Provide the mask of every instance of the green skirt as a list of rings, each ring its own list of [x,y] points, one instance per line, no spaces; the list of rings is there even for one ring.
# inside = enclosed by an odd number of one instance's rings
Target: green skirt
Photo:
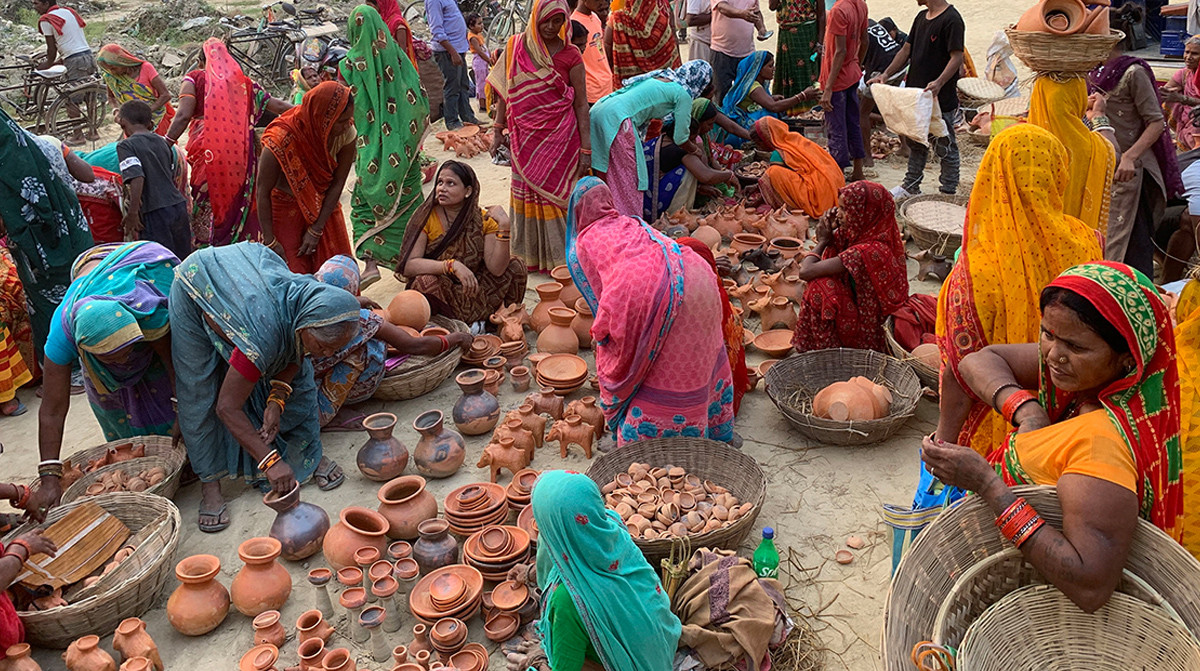
[[[808,22],[780,26],[779,32],[773,93],[788,97],[802,92],[817,82],[820,74],[820,58],[812,59],[817,50],[818,41],[817,22],[813,20]]]

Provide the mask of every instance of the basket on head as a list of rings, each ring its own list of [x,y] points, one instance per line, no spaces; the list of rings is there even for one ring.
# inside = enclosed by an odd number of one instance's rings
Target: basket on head
[[[675,437],[652,439],[630,443],[597,458],[585,474],[601,487],[612,481],[618,473],[626,472],[630,465],[636,462],[658,467],[670,464],[680,467],[704,480],[708,480],[727,489],[742,502],[754,504],[751,511],[728,526],[705,533],[688,535],[689,542],[693,548],[707,547],[736,550],[754,527],[766,494],[766,476],[754,458],[721,442],[698,438]],[[670,539],[645,540],[634,538],[635,543],[652,566],[657,567],[662,559],[670,556],[672,543]]]
[[[834,445],[865,445],[885,440],[903,426],[914,413],[922,392],[921,383],[912,367],[904,361],[870,350],[840,348],[804,352],[785,359],[770,368],[765,376],[766,390],[772,401],[797,430],[813,441]],[[817,393],[832,383],[846,381],[855,376],[865,377],[888,388],[893,398],[888,416],[880,419],[860,421],[839,421],[812,415],[812,402]]]
[[[1114,29],[1107,35],[1078,34],[1070,35],[1059,35],[1038,31],[1023,31],[1007,28],[1005,33],[1016,57],[1032,70],[1039,73],[1085,73],[1108,60],[1112,47],[1125,38],[1125,33]]]
[[[412,355],[393,370],[388,371],[372,398],[385,401],[402,401],[418,397],[435,389],[450,376],[461,360],[462,352],[459,347],[452,347],[447,351],[434,356]],[[452,332],[469,332],[469,327],[463,322],[434,315],[430,322]]]
[[[930,366],[913,356],[911,352],[903,348],[894,337],[894,319],[890,316],[885,320],[884,327],[885,339],[893,356],[911,365],[923,385],[937,393],[940,387],[940,373],[938,369]]]
[[[1084,613],[1054,586],[1034,585],[1013,591],[984,612],[969,628],[957,655],[957,670],[962,671],[1030,671],[1048,669],[1087,669],[1091,671],[1123,671],[1127,669],[1154,669],[1158,671],[1181,671],[1200,668],[1200,645],[1185,626],[1162,610],[1133,597],[1118,592],[1095,613]]]
[[[995,527],[995,514],[980,496],[968,496],[923,529],[901,560],[892,579],[885,605],[882,644],[882,655],[886,671],[912,671],[910,654],[915,644],[929,639],[934,632],[938,613],[960,578],[976,564],[1013,547]],[[1148,521],[1139,519],[1125,568],[1146,584],[1146,589],[1160,595],[1193,634],[1200,632],[1200,563],[1175,541]],[[1062,513],[1055,487],[1022,486],[1013,488],[1014,493],[1025,498],[1050,525],[1062,529]]]
[[[913,196],[899,203],[897,215],[906,228],[915,244],[921,249],[929,249],[935,254],[952,257],[961,245],[969,196],[963,195],[937,193]]]
[[[1008,97],[1005,88],[990,80],[980,77],[966,77],[959,79],[957,89],[959,100],[965,108],[974,109]]]

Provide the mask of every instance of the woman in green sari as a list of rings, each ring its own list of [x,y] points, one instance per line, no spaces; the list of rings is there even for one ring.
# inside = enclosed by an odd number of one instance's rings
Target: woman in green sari
[[[780,27],[776,60],[777,68],[774,80],[775,94],[788,97],[802,93],[817,82],[820,71],[820,58],[815,56],[824,33],[825,15],[825,0],[769,0],[769,9],[776,11],[778,23]]]
[[[378,12],[368,5],[359,5],[350,16],[347,36],[353,45],[340,66],[341,76],[351,88],[355,102],[354,119],[358,134],[358,150],[355,168],[357,179],[351,199],[351,215],[356,255],[366,263],[360,287],[364,289],[380,279],[379,264],[397,267],[407,221],[423,200],[419,148],[428,125],[429,103],[414,65],[393,39]]]

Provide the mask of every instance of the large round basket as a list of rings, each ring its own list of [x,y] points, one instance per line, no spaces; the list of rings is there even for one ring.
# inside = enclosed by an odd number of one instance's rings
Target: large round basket
[[[885,606],[882,646],[882,654],[886,671],[912,671],[911,652],[916,643],[931,639],[939,613],[961,578],[977,564],[1014,547],[999,534],[994,522],[996,516],[980,496],[968,496],[922,530],[902,559],[893,577]],[[1160,595],[1193,634],[1200,632],[1200,563],[1180,545],[1148,521],[1139,519],[1125,568],[1146,584],[1144,590]],[[1015,493],[1025,498],[1049,524],[1062,529],[1062,514],[1055,487],[1014,487]],[[999,588],[988,587],[989,600],[996,601],[1003,591]],[[1023,586],[1023,580],[1010,580],[1010,591]],[[957,616],[963,621],[971,619],[968,615]],[[943,631],[950,631],[950,625],[942,624]]]
[[[187,458],[186,448],[182,442],[175,446],[170,436],[162,436],[150,435],[116,440],[79,451],[63,460],[85,469],[91,463],[108,453],[114,447],[129,443],[144,445],[146,457],[158,456],[172,463],[178,462],[180,466],[176,469],[176,488],[178,484],[178,472]],[[80,480],[86,479],[90,473]]]
[[[601,487],[613,480],[618,473],[625,472],[635,461],[655,466],[673,465],[683,468],[692,474],[726,488],[742,502],[754,504],[752,510],[730,525],[707,533],[689,535],[688,539],[692,548],[707,547],[736,550],[754,527],[765,498],[766,488],[766,476],[754,458],[721,442],[697,438],[659,438],[631,443],[601,456],[593,462],[586,474]],[[644,555],[656,569],[661,559],[669,557],[672,543],[669,539],[642,540],[635,538],[635,542]]]
[[[70,605],[43,611],[22,611],[17,613],[25,627],[27,641],[39,647],[62,649],[79,636],[94,634],[103,637],[112,633],[121,620],[142,615],[153,605],[173,571],[172,559],[179,540],[181,525],[180,512],[170,500],[157,495],[140,493],[109,493],[62,505],[49,512],[44,528],[62,518],[77,506],[89,503],[97,505],[122,521],[133,532],[126,544],[135,547],[134,553],[92,587],[69,589],[65,595]],[[4,543],[33,529],[39,525],[25,524],[5,536]]]
[[[956,86],[959,100],[964,108],[975,109],[1005,98],[1007,94],[1005,88],[985,78],[979,77],[964,77],[959,79]]]
[[[1032,70],[1039,73],[1085,73],[1108,60],[1112,47],[1125,38],[1125,33],[1114,29],[1107,35],[1080,34],[1063,36],[1041,31],[1020,31],[1007,27],[1005,33],[1016,57]]]
[[[772,401],[797,430],[811,440],[824,444],[853,446],[880,442],[895,433],[914,413],[922,392],[922,385],[912,366],[901,360],[870,350],[840,348],[806,352],[784,359],[769,369],[765,378],[767,392]],[[812,402],[817,393],[834,382],[846,381],[855,376],[863,376],[885,386],[892,392],[893,399],[888,416],[880,419],[860,421],[837,421],[812,415]]]
[[[131,476],[154,467],[162,467],[167,473],[166,478],[157,484],[147,488],[143,493],[160,495],[169,499],[173,497],[180,485],[181,474],[183,466],[186,461],[186,450],[182,443],[177,447],[172,446],[171,437],[155,436],[138,437],[134,442],[146,444],[146,456],[104,466],[86,474],[63,492],[62,502],[66,503],[82,498],[86,498],[86,490],[90,485],[101,481],[105,474],[117,471],[122,471]],[[109,444],[113,445],[131,441],[127,440]]]
[[[404,401],[421,396],[435,389],[450,376],[461,360],[462,352],[460,348],[454,347],[448,351],[435,356],[414,355],[386,374],[372,398],[384,401]],[[452,332],[469,332],[469,327],[463,322],[434,315],[431,322]]]
[[[904,349],[895,339],[893,329],[893,318],[889,316],[885,321],[884,328],[885,339],[893,356],[911,365],[923,385],[935,393],[939,392],[940,376],[939,370],[928,365],[912,355],[910,351]]]
[[[961,245],[966,211],[969,200],[968,196],[937,193],[914,196],[901,202],[898,208],[898,216],[905,225],[915,244],[921,249],[929,249],[935,254],[951,257]]]
[[[1013,591],[987,610],[970,627],[957,654],[957,671],[1067,671],[1075,669],[1094,671],[1125,671],[1129,669],[1154,669],[1158,671],[1182,671],[1200,668],[1200,645],[1185,627],[1162,610],[1125,594],[1115,593],[1105,606],[1090,614],[1083,612],[1055,587],[1036,584]]]

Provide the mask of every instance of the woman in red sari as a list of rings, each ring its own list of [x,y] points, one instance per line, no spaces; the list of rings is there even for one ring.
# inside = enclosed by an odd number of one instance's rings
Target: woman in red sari
[[[895,216],[894,201],[887,189],[876,183],[861,180],[842,188],[838,194],[840,213],[822,221],[817,228],[818,246],[801,260],[799,276],[807,282],[792,343],[799,352],[840,347],[886,351],[883,329],[884,319],[907,302],[909,290],[904,248]]]
[[[742,322],[733,312],[729,297],[720,279],[718,265],[710,248],[699,240],[691,237],[681,237],[676,240],[677,243],[692,250],[710,265],[714,271],[719,291],[723,300],[722,307],[722,320],[726,351],[728,355],[733,379],[733,403],[735,416],[739,413],[741,400],[749,387],[749,374],[745,356],[744,333]]]
[[[634,76],[662,69],[677,68],[682,64],[674,31],[670,5],[664,0],[629,0],[627,5],[611,14],[605,40],[611,45],[610,54],[615,88],[621,88],[624,80]]]

